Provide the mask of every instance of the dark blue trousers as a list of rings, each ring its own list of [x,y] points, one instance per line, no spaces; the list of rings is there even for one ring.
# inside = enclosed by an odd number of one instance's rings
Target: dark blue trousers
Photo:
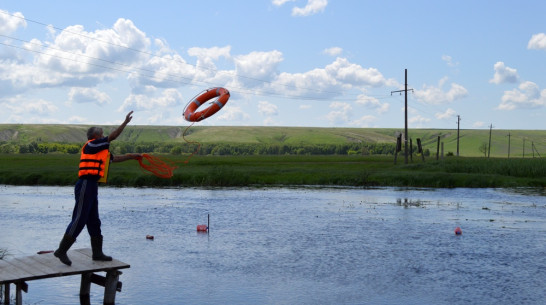
[[[75,196],[75,204],[72,216],[72,219],[66,230],[66,234],[76,239],[86,225],[89,235],[93,237],[101,235],[101,222],[99,217],[98,204],[98,182],[93,179],[84,179],[80,178],[76,183],[74,192]]]

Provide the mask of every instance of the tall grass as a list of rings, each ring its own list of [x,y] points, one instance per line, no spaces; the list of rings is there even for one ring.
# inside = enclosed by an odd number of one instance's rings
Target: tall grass
[[[490,159],[480,158],[464,158],[466,159],[453,158],[445,161],[444,165],[446,172],[455,173],[470,173],[491,174],[518,177],[546,177],[546,159],[533,158],[521,159],[504,159],[494,158]]]
[[[288,155],[282,156],[194,156],[187,165],[183,163],[187,156],[162,155],[178,163],[180,167],[175,170],[173,178],[167,179],[158,178],[142,170],[136,161],[111,164],[108,186],[160,187],[195,186],[243,186],[306,185],[373,186],[453,187],[546,187],[546,159],[506,159],[462,158],[452,157],[437,161],[428,158],[424,163],[419,159],[407,165],[402,164],[394,165],[392,157],[351,155],[305,156]],[[61,154],[34,155],[17,154],[15,155],[0,155],[0,184],[23,185],[73,185],[77,179],[78,156]]]

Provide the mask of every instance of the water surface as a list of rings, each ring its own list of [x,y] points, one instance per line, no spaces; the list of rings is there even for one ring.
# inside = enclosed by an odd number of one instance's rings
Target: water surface
[[[116,295],[117,304],[461,304],[544,304],[546,275],[546,198],[544,189],[499,190],[495,189],[415,189],[381,188],[374,189],[309,187],[305,188],[230,188],[208,189],[192,188],[170,189],[102,187],[99,196],[105,253],[130,264],[121,276],[124,290]],[[33,255],[38,251],[55,249],[69,221],[74,201],[72,187],[26,187],[0,186],[0,248],[7,248],[13,256]],[[80,276],[29,281],[29,292],[23,295],[25,304],[73,304],[78,302]],[[92,285],[91,304],[102,304],[103,287]],[[89,238],[85,229],[73,248],[89,247]],[[211,219],[209,235],[196,232],[196,225],[207,223],[207,214]],[[458,225],[464,234],[458,236],[453,233]],[[147,240],[145,235],[154,235],[154,240]]]

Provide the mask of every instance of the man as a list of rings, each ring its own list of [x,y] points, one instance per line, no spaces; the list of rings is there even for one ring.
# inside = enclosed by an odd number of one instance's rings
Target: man
[[[73,212],[72,219],[67,228],[58,248],[53,254],[63,263],[70,266],[72,262],[67,256],[67,252],[83,229],[86,225],[91,240],[92,254],[92,260],[105,261],[111,261],[112,257],[105,255],[102,251],[103,237],[101,233],[101,223],[98,210],[98,185],[99,179],[105,176],[105,168],[108,162],[120,162],[128,160],[137,160],[142,157],[141,154],[128,154],[117,156],[111,156],[109,152],[109,144],[121,134],[125,127],[131,120],[133,111],[127,114],[124,122],[112,132],[107,137],[103,136],[103,129],[96,127],[90,127],[87,133],[88,142],[83,147],[81,151],[80,164],[78,176],[80,176],[75,186],[75,206]]]

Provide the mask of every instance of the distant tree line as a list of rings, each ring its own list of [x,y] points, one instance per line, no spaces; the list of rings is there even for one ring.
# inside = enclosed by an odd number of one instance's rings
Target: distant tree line
[[[202,155],[351,155],[355,154],[370,155],[393,155],[396,148],[396,143],[358,143],[336,144],[244,144],[218,143],[205,143],[200,146],[197,154]],[[177,155],[193,153],[198,149],[198,144],[176,143],[143,143],[117,142],[112,144],[111,150],[115,153],[121,154],[130,153],[161,153]],[[8,142],[0,142],[0,153],[9,154],[44,154],[53,153],[78,154],[81,148],[81,144],[68,143],[42,143],[32,142],[28,144],[16,144]]]
[[[32,142],[28,144],[15,144],[7,142],[0,142],[0,153],[11,154],[23,153],[38,154],[56,153],[75,154],[79,153],[81,146],[77,144],[69,143],[42,143]]]

